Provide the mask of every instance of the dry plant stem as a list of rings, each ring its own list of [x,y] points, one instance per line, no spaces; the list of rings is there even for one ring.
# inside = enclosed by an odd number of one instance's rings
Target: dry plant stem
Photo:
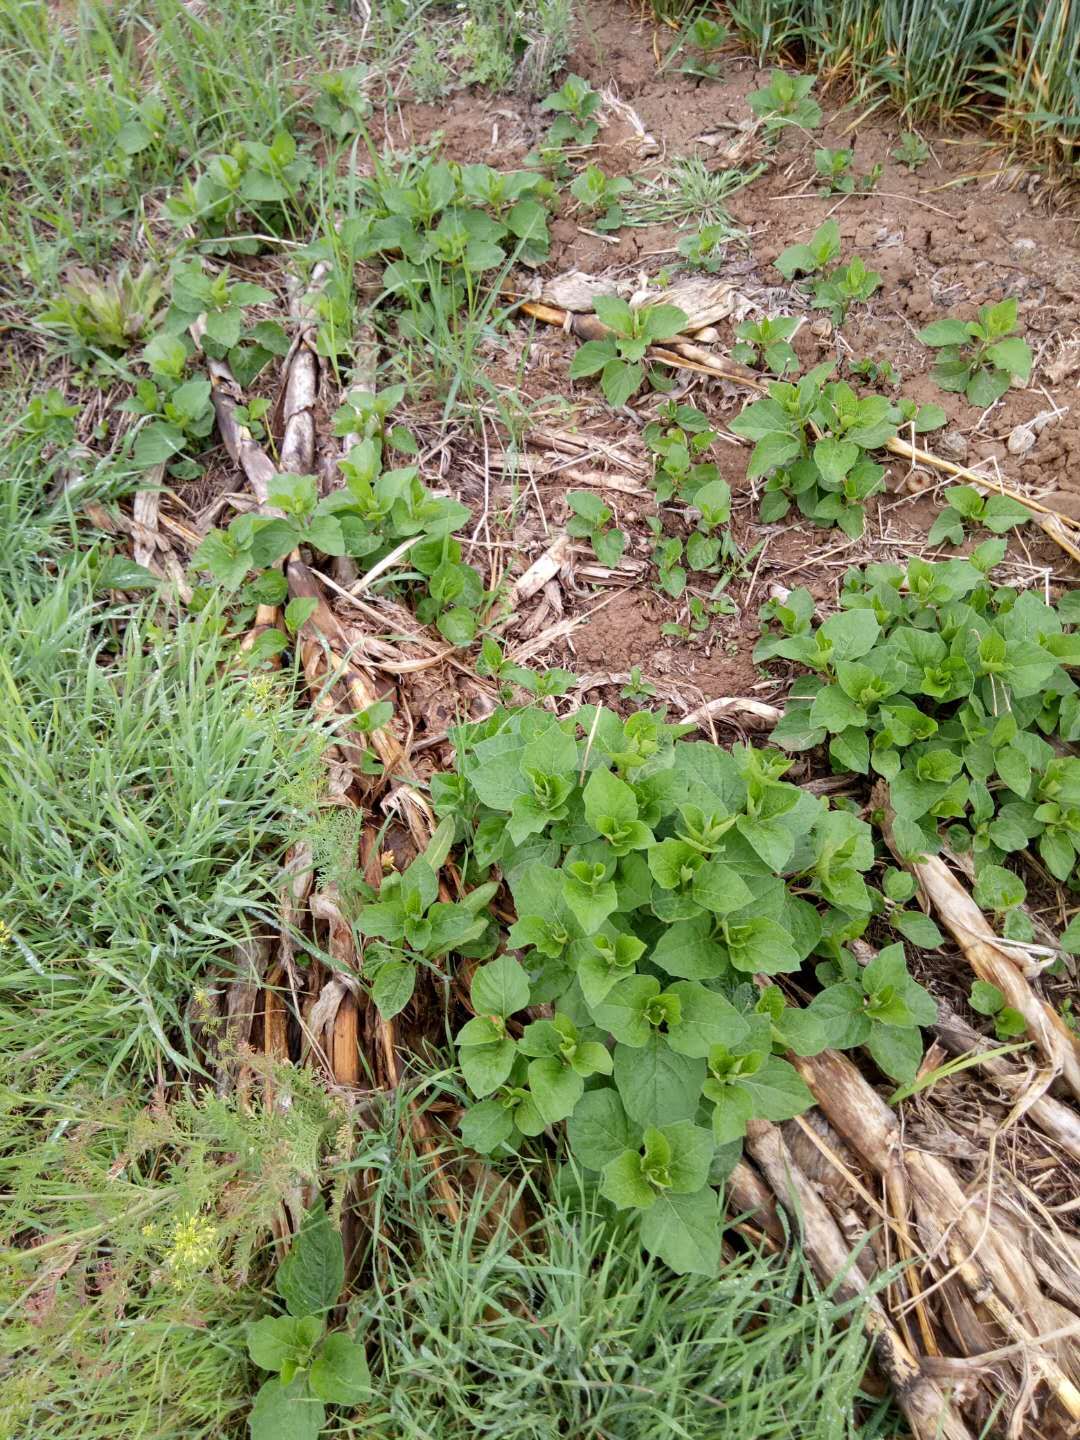
[[[775,726],[784,712],[774,706],[745,697],[719,697],[704,703],[685,715],[683,723],[693,724],[704,728],[711,720],[730,717],[738,720],[752,728],[763,728]]]
[[[563,567],[571,559],[573,552],[573,542],[566,534],[559,534],[544,552],[515,582],[510,593],[511,604],[514,609],[537,593],[549,581],[555,578]]]
[[[149,486],[138,490],[134,498],[132,527],[134,560],[138,564],[148,568],[154,557],[154,553],[160,543],[158,524],[160,489],[164,482],[165,468],[164,464],[152,468],[147,477]]]
[[[892,812],[885,801],[885,786],[876,787],[871,802],[884,809],[886,819],[883,828],[885,839],[900,864],[907,864],[922,891],[980,979],[997,987],[1005,997],[1006,1004],[1023,1015],[1028,1032],[1055,1073],[1061,1075],[1076,1099],[1080,1101],[1080,1042],[1056,1010],[1035,994],[1011,956],[998,946],[997,939],[982,911],[938,856],[928,856],[921,862],[904,862],[897,852],[891,829]]]
[[[329,272],[329,266],[321,261],[312,273],[309,289],[305,292],[295,291],[290,300],[290,312],[299,327],[285,364],[285,387],[283,399],[284,426],[280,454],[280,468],[283,473],[311,474],[314,466],[315,442],[314,412],[319,378],[319,361],[315,346],[317,316],[313,304]]]
[[[740,1214],[748,1217],[759,1225],[772,1239],[781,1244],[786,1241],[786,1232],[777,1212],[774,1196],[754,1169],[746,1161],[739,1161],[733,1169],[726,1182],[727,1211],[729,1215]]]
[[[1080,1115],[1070,1106],[1046,1094],[1040,1094],[1028,1101],[1024,1089],[1041,1088],[1041,1083],[1025,1074],[1005,1057],[987,1054],[979,1056],[978,1067],[1000,1082],[1008,1094],[1015,1097],[1018,1107],[1032,1119],[1044,1133],[1075,1160],[1080,1161]],[[932,1031],[949,1054],[957,1056],[991,1049],[984,1037],[938,999],[939,1019]]]
[[[316,600],[316,608],[301,630],[302,660],[307,674],[317,673],[323,658],[343,686],[355,711],[365,710],[381,698],[373,679],[365,670],[347,659],[351,647],[336,618],[325,602],[313,573],[301,560],[291,558],[285,570],[291,596]],[[418,849],[423,849],[434,830],[431,814],[423,795],[415,786],[416,775],[400,744],[388,725],[371,731],[369,739],[384,767],[388,780],[396,783],[412,838]]]
[[[226,362],[205,356],[212,387],[211,397],[222,441],[231,459],[243,471],[261,508],[266,507],[268,513],[276,513],[269,509],[269,485],[277,472],[271,460],[253,438],[248,428],[237,420],[235,410],[240,398],[240,390]],[[199,347],[206,327],[200,318],[189,327],[192,338]]]
[[[220,435],[227,452],[246,477],[262,511],[268,514],[279,514],[269,506],[269,486],[277,472],[271,460],[253,438],[247,427],[238,421],[235,411],[240,397],[239,388],[228,365],[224,361],[204,356],[212,385],[211,397]],[[260,604],[257,608],[255,623],[241,643],[241,650],[245,652],[253,647],[258,636],[267,629],[276,628],[279,617],[276,607]],[[205,325],[201,316],[188,328],[195,344],[200,347]]]
[[[950,1267],[935,1289],[953,1275],[958,1276],[974,1305],[990,1315],[1004,1333],[1025,1346],[1031,1364],[1036,1365],[1071,1418],[1080,1418],[1080,1392],[1052,1355],[1043,1351],[1033,1352],[1032,1336],[1052,1327],[1063,1313],[1070,1318],[1072,1313],[1048,1302],[1027,1259],[999,1228],[990,1226],[987,1203],[970,1200],[943,1159],[902,1145],[898,1120],[848,1058],[829,1050],[810,1058],[788,1057],[811,1089],[821,1109],[844,1138],[884,1180],[894,1213],[906,1213],[912,1196],[921,1233],[935,1238],[934,1250],[943,1249]],[[1030,1316],[1034,1322],[1029,1328],[1024,1321]],[[1050,1324],[1041,1323],[1048,1312]]]
[[[832,1283],[842,1274],[841,1290],[848,1295],[865,1294],[868,1285],[824,1202],[795,1164],[779,1129],[766,1121],[750,1120],[746,1131],[749,1151],[778,1198],[800,1224],[803,1242],[818,1274],[825,1283]],[[971,1432],[933,1380],[923,1374],[918,1361],[891,1324],[878,1297],[869,1296],[864,1324],[873,1341],[874,1351],[917,1440],[971,1440]]]

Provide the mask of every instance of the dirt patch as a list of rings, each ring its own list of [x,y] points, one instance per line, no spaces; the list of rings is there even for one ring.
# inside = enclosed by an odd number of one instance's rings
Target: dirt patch
[[[995,188],[986,149],[978,139],[927,134],[933,157],[914,173],[891,158],[903,125],[877,111],[869,121],[825,104],[825,125],[811,136],[788,130],[771,152],[747,133],[748,97],[767,77],[747,56],[726,56],[719,81],[705,81],[662,70],[651,24],[631,16],[619,0],[599,0],[585,9],[568,69],[630,106],[656,145],[643,145],[641,131],[609,104],[592,159],[608,174],[634,177],[636,186],[661,184],[681,157],[698,157],[711,172],[768,161],[766,173],[726,202],[746,241],[731,246],[716,279],[733,285],[742,315],[795,314],[803,320],[794,344],[804,369],[828,360],[860,391],[871,387],[851,369],[859,361],[889,362],[900,375],[898,394],[944,407],[948,425],[922,442],[932,451],[1073,513],[1080,509],[1080,252],[1075,219],[1049,213],[1031,187]],[[641,669],[644,677],[691,700],[770,691],[751,657],[761,604],[778,587],[804,586],[828,609],[851,565],[962,553],[930,547],[927,538],[949,478],[894,459],[886,467],[886,493],[868,502],[866,534],[859,540],[815,527],[795,513],[767,527],[758,521],[761,483],[746,480],[747,449],[727,429],[749,398],[745,388],[680,374],[675,394],[705,411],[719,436],[710,456],[733,491],[732,534],[751,561],[725,588],[735,610],[693,630],[689,603],[709,599],[713,578],[693,575],[679,601],[657,592],[650,521],[660,514],[647,486],[651,463],[639,432],[664,402],[645,391],[617,414],[604,405],[595,383],[568,378],[576,341],[556,328],[520,324],[483,343],[481,354],[489,379],[545,425],[558,424],[582,443],[579,454],[546,453],[529,486],[497,469],[467,433],[441,441],[440,476],[447,489],[472,503],[484,495],[500,523],[498,574],[520,575],[567,520],[566,492],[584,487],[602,493],[627,537],[625,565],[604,585],[592,587],[582,572],[594,559],[582,541],[569,573],[522,613],[507,634],[512,644],[573,621],[541,658],[593,675]],[[1030,386],[1011,390],[986,413],[939,389],[929,373],[935,357],[915,333],[933,318],[967,317],[1007,295],[1013,295],[1036,362]],[[680,276],[677,240],[700,223],[700,215],[597,234],[561,185],[546,264],[516,277],[518,291],[572,268],[634,287]],[[448,159],[521,167],[546,133],[551,117],[536,101],[493,100],[460,92],[441,106],[403,104],[388,121],[385,140],[397,148],[441,134]],[[844,261],[856,253],[883,278],[880,290],[836,328],[785,283],[772,264],[783,247],[805,240],[830,215],[838,222]],[[1009,535],[1010,583],[1046,585],[1061,575],[1066,557],[1040,530],[1031,525]],[[884,167],[877,188],[867,194],[820,196],[812,152],[817,146],[851,147],[857,174]],[[1013,430],[1047,410],[1055,412],[1026,454],[1008,449]],[[734,343],[734,318],[717,324],[719,347]],[[635,458],[632,467],[612,460],[612,447]],[[683,627],[684,637],[660,633],[663,625]],[[666,533],[682,533],[669,511]]]

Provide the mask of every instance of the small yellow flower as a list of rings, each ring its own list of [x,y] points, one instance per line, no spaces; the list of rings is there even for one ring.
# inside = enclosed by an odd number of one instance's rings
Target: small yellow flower
[[[177,1289],[182,1289],[207,1268],[217,1253],[218,1229],[207,1216],[191,1214],[174,1223],[171,1244],[164,1257],[164,1264],[172,1275],[172,1286]]]
[[[12,938],[12,933],[7,923],[0,919],[0,950],[6,949],[11,944]]]

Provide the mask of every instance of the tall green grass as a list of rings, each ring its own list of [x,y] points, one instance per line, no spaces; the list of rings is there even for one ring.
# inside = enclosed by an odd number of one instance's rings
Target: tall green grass
[[[478,1194],[458,1227],[448,1230],[429,1206],[402,1207],[384,1196],[382,1214],[393,1215],[392,1241],[380,1251],[375,1282],[355,1303],[373,1345],[372,1368],[381,1378],[373,1431],[356,1424],[342,1431],[356,1439],[374,1433],[428,1440],[550,1440],[557,1435],[572,1440],[807,1440],[868,1440],[886,1434],[883,1409],[856,1403],[868,1353],[858,1305],[850,1306],[816,1284],[797,1249],[785,1257],[734,1250],[716,1277],[674,1277],[644,1255],[630,1225],[595,1204],[573,1178],[543,1196],[528,1181],[521,1187],[519,1213],[539,1215],[523,1236],[507,1222],[494,1223]],[[400,1192],[400,1179],[387,1177],[386,1186]]]
[[[348,1304],[346,1323],[366,1344],[375,1390],[370,1404],[334,1415],[323,1435],[375,1440],[791,1440],[883,1440],[896,1434],[892,1410],[860,1393],[868,1352],[860,1302],[845,1302],[815,1281],[797,1252],[775,1257],[735,1245],[717,1277],[675,1277],[643,1255],[631,1226],[582,1190],[576,1178],[551,1186],[539,1170],[524,1180],[479,1184],[456,1224],[447,1224],[429,1194],[433,1173],[401,1138],[406,1096],[399,1092],[360,1123],[302,1071],[289,1071],[290,1107],[266,1107],[173,1086],[166,1106],[102,1098],[78,1086],[59,1096],[35,1085],[18,1062],[0,1069],[0,1186],[6,1198],[0,1271],[0,1437],[11,1440],[241,1440],[260,1375],[246,1360],[245,1324],[274,1310],[272,1224],[281,1201],[323,1180],[335,1217],[345,1196],[360,1194],[361,1277]],[[193,1255],[177,1242],[177,1228],[196,1216],[208,1241]]]
[[[955,122],[973,118],[988,121],[1003,138],[1033,150],[1055,169],[1074,170],[1080,165],[1080,7],[1071,0],[847,0],[732,0],[727,7],[737,30],[760,57],[784,57],[815,65],[829,78],[847,77],[862,94],[885,91],[910,118]]]
[[[8,451],[9,527],[3,540],[7,565],[0,579],[0,912],[0,1051],[32,1060],[59,1085],[80,1077],[108,1089],[118,1077],[150,1078],[163,1057],[182,1069],[191,1061],[185,1019],[193,990],[215,967],[228,966],[235,941],[262,925],[274,925],[276,863],[296,819],[297,797],[313,794],[321,741],[307,710],[293,708],[287,675],[257,686],[227,665],[221,616],[211,609],[166,631],[152,605],[119,607],[94,589],[95,551],[59,553],[62,511],[42,509],[47,472]]]

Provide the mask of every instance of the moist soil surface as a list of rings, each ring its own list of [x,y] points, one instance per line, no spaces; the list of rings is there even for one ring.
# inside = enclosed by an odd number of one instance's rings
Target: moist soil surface
[[[734,315],[717,324],[719,348],[732,343],[735,321],[779,312],[806,316],[794,342],[803,368],[831,359],[859,390],[868,387],[847,369],[856,360],[888,361],[901,376],[899,394],[944,406],[949,422],[917,443],[1072,515],[1080,513],[1080,241],[1068,198],[1046,193],[1038,178],[1008,166],[984,135],[924,133],[932,157],[914,173],[890,157],[905,126],[879,109],[867,121],[839,95],[824,95],[824,124],[812,134],[788,128],[771,149],[749,127],[747,96],[768,78],[747,56],[724,56],[719,80],[702,80],[657,67],[668,44],[618,3],[587,6],[567,68],[630,108],[637,119],[609,108],[592,159],[607,173],[660,184],[680,157],[697,156],[713,171],[768,162],[766,172],[727,201],[730,216],[747,233],[712,279],[734,287]],[[557,329],[519,324],[480,356],[491,380],[512,390],[549,427],[581,444],[577,455],[538,446],[529,484],[497,470],[466,435],[443,437],[445,484],[485,509],[490,552],[512,577],[537,558],[566,519],[566,491],[599,488],[629,540],[618,572],[598,578],[587,542],[507,632],[512,644],[527,643],[568,619],[580,621],[540,654],[589,675],[594,686],[637,665],[662,697],[672,690],[688,707],[719,695],[768,695],[772,687],[750,662],[759,606],[775,585],[804,585],[827,607],[845,570],[852,564],[961,553],[929,547],[927,536],[949,478],[893,459],[884,494],[868,502],[866,535],[855,541],[792,515],[777,525],[758,524],[758,501],[745,474],[748,449],[725,430],[752,393],[728,382],[691,376],[675,393],[705,411],[721,435],[712,453],[733,493],[732,531],[745,552],[763,546],[726,591],[737,609],[686,639],[661,635],[664,622],[687,623],[686,597],[675,602],[658,591],[645,519],[657,509],[646,482],[652,465],[639,433],[664,399],[645,391],[618,414],[605,406],[596,384],[567,377],[576,342]],[[944,394],[929,376],[935,355],[915,335],[932,318],[974,318],[979,306],[1008,296],[1019,301],[1020,328],[1036,357],[1031,381],[982,413],[961,395]],[[442,134],[446,158],[507,168],[523,166],[552,120],[534,99],[493,99],[465,92],[439,107],[405,104],[388,121],[386,139],[397,147]],[[564,187],[549,260],[539,270],[514,276],[525,293],[536,293],[555,276],[575,270],[635,288],[683,277],[675,247],[690,219],[675,224],[625,227],[610,237],[591,232]],[[840,329],[802,302],[771,265],[783,247],[806,240],[829,215],[839,222],[843,261],[857,253],[884,281],[868,304],[853,306]],[[1052,586],[1071,562],[1041,531],[1028,524],[1009,538],[1010,584]],[[883,177],[870,193],[820,196],[813,155],[816,146],[852,147],[857,175],[880,163]],[[1027,453],[1011,453],[1007,442],[1017,427],[1052,411]],[[707,597],[713,581],[699,575],[686,592]]]

